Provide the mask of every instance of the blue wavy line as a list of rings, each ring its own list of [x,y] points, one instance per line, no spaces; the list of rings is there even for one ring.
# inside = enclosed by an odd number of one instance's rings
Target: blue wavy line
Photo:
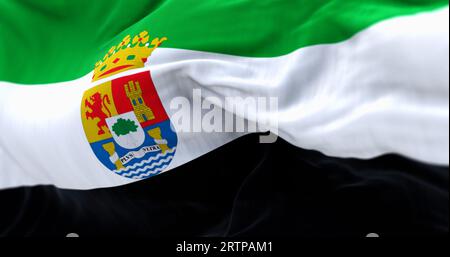
[[[136,176],[133,176],[132,179],[142,179],[147,178],[152,176],[157,175],[162,171],[167,168],[168,165],[164,165],[162,166],[160,167],[162,168],[158,168],[152,171],[149,171],[140,175]]]
[[[141,161],[140,163],[136,163],[130,166],[128,166],[123,169],[117,171],[115,172],[119,174],[123,172],[128,172],[129,170],[134,169],[137,167],[141,167],[147,164],[150,164],[151,162],[161,160],[159,159],[164,158],[169,155],[174,155],[176,151],[176,147],[173,147],[173,148],[164,153],[159,153],[155,156],[149,157],[149,159]]]
[[[134,171],[130,171],[130,172],[125,174],[121,174],[122,176],[129,177],[133,177],[138,176],[142,174],[148,173],[149,171],[156,170],[159,168],[160,168],[165,165],[166,165],[171,162],[172,159],[166,159],[168,160],[163,160],[161,164],[153,167],[151,169],[145,168],[147,167],[141,168],[142,170],[138,172]]]
[[[162,160],[165,160],[169,158],[170,157],[174,157],[175,153],[165,155],[163,158],[156,159],[146,164],[145,165],[146,166],[150,166],[154,163],[156,163]],[[126,171],[122,171],[118,172],[116,170],[116,174],[122,175],[127,174],[128,174],[137,170],[141,168],[145,168],[144,165],[140,165],[138,166],[136,166],[135,169],[131,169]]]

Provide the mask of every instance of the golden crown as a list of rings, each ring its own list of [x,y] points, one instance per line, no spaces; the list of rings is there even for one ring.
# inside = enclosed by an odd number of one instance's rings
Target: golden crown
[[[149,41],[150,37],[148,31],[142,31],[131,39],[130,35],[125,36],[123,40],[116,46],[113,46],[104,57],[95,64],[94,73],[92,81],[94,81],[114,75],[127,70],[144,67],[144,65],[151,53],[165,41],[168,39],[166,37],[158,38],[154,38],[151,42]]]

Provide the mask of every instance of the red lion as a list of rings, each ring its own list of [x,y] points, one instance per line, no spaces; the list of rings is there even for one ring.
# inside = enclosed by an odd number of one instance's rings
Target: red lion
[[[111,104],[109,97],[107,94],[102,96],[99,92],[97,92],[91,96],[89,97],[90,101],[89,102],[87,98],[85,101],[85,107],[89,108],[91,112],[87,111],[85,114],[87,119],[93,119],[98,118],[100,119],[98,123],[97,122],[98,131],[98,135],[102,135],[105,134],[103,127],[107,127],[107,125],[105,119],[111,117],[111,113],[107,106]],[[107,113],[103,111],[103,107],[107,112]]]

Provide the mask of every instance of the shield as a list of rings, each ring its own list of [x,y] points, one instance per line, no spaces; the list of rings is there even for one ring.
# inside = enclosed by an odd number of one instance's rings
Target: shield
[[[92,150],[97,157],[108,169],[121,176],[132,179],[142,179],[156,175],[164,171],[169,165],[176,153],[177,141],[176,133],[171,128],[171,122],[165,111],[154,85],[149,71],[116,78],[91,88],[85,92],[82,102],[81,111],[83,127]]]
[[[140,124],[134,112],[133,111],[111,117],[106,119],[107,125],[116,143],[117,143],[122,147],[126,149],[134,149],[142,146],[145,140],[145,133]]]

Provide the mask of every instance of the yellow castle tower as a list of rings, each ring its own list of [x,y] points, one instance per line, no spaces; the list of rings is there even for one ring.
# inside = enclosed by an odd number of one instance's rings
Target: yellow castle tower
[[[154,119],[155,117],[152,110],[146,105],[143,99],[142,94],[142,90],[138,81],[134,82],[133,81],[129,81],[127,85],[126,83],[124,86],[126,94],[130,101],[133,107],[134,111],[135,114],[139,122],[141,123]]]

